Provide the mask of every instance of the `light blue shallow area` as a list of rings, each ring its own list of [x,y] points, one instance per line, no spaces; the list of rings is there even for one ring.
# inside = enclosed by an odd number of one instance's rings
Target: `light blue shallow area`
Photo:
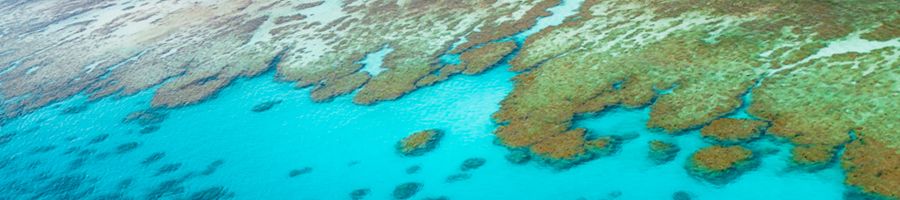
[[[312,103],[308,89],[295,90],[292,83],[272,82],[272,73],[257,78],[240,80],[223,90],[214,98],[197,105],[167,111],[168,117],[156,132],[141,135],[139,125],[122,123],[122,119],[132,112],[147,109],[153,90],[120,99],[109,98],[85,104],[85,97],[77,97],[19,118],[0,128],[0,199],[59,199],[65,196],[91,199],[106,195],[142,199],[168,181],[172,193],[165,193],[164,199],[183,199],[200,190],[220,186],[235,194],[235,199],[349,199],[351,190],[370,188],[367,199],[390,199],[395,186],[408,182],[421,182],[425,187],[411,199],[442,196],[455,199],[669,199],[678,191],[689,192],[693,199],[840,199],[845,189],[841,170],[835,166],[813,173],[791,170],[788,160],[789,145],[764,139],[751,144],[752,149],[760,151],[778,149],[777,153],[763,156],[760,166],[724,186],[716,186],[691,177],[685,172],[684,164],[691,152],[708,145],[700,139],[696,131],[677,136],[647,130],[644,125],[649,117],[649,108],[633,109],[615,109],[577,121],[574,126],[588,128],[590,134],[603,135],[639,133],[640,137],[625,143],[618,153],[561,171],[533,162],[523,165],[510,164],[503,158],[509,151],[496,143],[492,131],[497,127],[489,117],[499,109],[499,102],[514,88],[510,79],[516,74],[506,71],[507,66],[501,65],[479,76],[455,76],[445,82],[415,91],[398,100],[380,103],[373,106],[359,106],[351,103],[351,96],[344,96],[328,103]],[[412,132],[434,127],[447,133],[435,150],[419,157],[402,157],[395,150],[396,142]],[[652,164],[647,158],[648,142],[651,138],[675,142],[682,150],[674,161],[661,165]],[[571,15],[581,1],[567,1],[551,10],[557,15],[542,19],[535,28],[510,38],[519,42],[541,28],[561,23],[564,16]],[[460,165],[465,159],[479,157],[488,160],[483,167],[470,171],[471,179],[451,183],[445,182],[448,176],[460,173]],[[274,100],[282,101],[270,110],[258,113],[250,110],[258,104]],[[140,164],[148,155],[163,151],[167,155],[152,165]],[[86,104],[88,109],[78,114],[60,115],[62,109]],[[116,154],[118,146],[131,142],[140,144],[134,151]],[[225,162],[210,175],[198,175],[217,159]],[[162,166],[181,163],[175,172],[156,175]],[[110,134],[109,139],[95,144],[87,143],[100,134]],[[309,167],[310,173],[289,177],[291,171]],[[79,158],[84,158],[83,166],[73,170],[69,166]],[[729,117],[750,118],[742,109]],[[419,173],[407,174],[406,168],[420,166]],[[383,69],[378,66],[366,66],[373,74]],[[122,183],[123,179],[133,181],[125,188]],[[376,55],[367,63],[379,61]]]

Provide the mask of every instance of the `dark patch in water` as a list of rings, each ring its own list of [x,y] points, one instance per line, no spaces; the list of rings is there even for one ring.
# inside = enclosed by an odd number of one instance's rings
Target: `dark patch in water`
[[[467,173],[457,173],[459,174],[455,174],[448,176],[445,180],[445,182],[450,183],[466,180],[470,179],[471,177],[471,175]]]
[[[116,152],[118,154],[123,154],[132,151],[138,147],[139,147],[140,144],[136,142],[128,142],[130,143],[125,143],[118,146],[117,145]]]
[[[0,136],[0,146],[4,145],[8,143],[14,138],[15,134],[16,133],[9,133],[1,135]]]
[[[505,156],[506,160],[514,164],[523,164],[528,162],[531,158],[530,154],[522,150],[512,150]]]
[[[351,192],[350,195],[351,199],[354,200],[360,200],[365,198],[371,191],[371,190],[367,188],[363,188],[361,189],[357,189]]]
[[[151,125],[162,123],[167,117],[167,113],[163,112],[159,110],[151,109],[147,109],[149,110],[137,111],[131,113],[123,119],[123,123],[130,123],[134,122],[142,126],[146,126]]]
[[[86,175],[68,175],[56,178],[37,190],[35,195],[30,199],[85,199],[92,193],[94,189],[92,186],[94,181],[88,179]],[[82,186],[87,186],[86,188],[82,188]]]
[[[609,192],[604,199],[617,199],[622,196],[623,193],[620,191],[616,190],[616,191]]]
[[[207,166],[205,170],[200,173],[201,175],[206,176],[210,175],[216,172],[219,167],[224,164],[224,160],[220,160],[222,159],[214,161],[208,165]]]
[[[169,180],[162,182],[149,192],[147,194],[145,197],[147,199],[162,199],[169,196],[183,194],[185,190],[183,183],[193,177],[193,174],[188,174],[181,177],[174,179]]]
[[[95,200],[131,200],[134,198],[129,197],[122,193],[109,193],[111,194],[106,194],[100,195],[92,199]]]
[[[71,106],[66,108],[61,111],[61,114],[64,115],[75,114],[80,113],[86,110],[87,109],[87,105],[85,104],[81,104],[83,105]]]
[[[76,170],[81,168],[82,167],[83,167],[87,160],[87,159],[82,157],[71,161],[69,164],[69,170]]]
[[[180,163],[172,163],[174,164],[170,164],[164,165],[158,169],[156,174],[153,176],[157,176],[174,172],[181,168],[182,164]]]
[[[461,170],[463,171],[467,171],[476,169],[481,167],[482,166],[486,163],[486,159],[482,158],[468,158],[470,159],[466,159],[460,167]]]
[[[81,150],[78,154],[78,156],[84,157],[92,155],[95,153],[96,153],[97,150],[93,149],[83,149],[85,150]]]
[[[673,200],[690,200],[692,199],[691,194],[688,193],[684,191],[678,191],[674,193],[672,197]]]
[[[151,125],[144,127],[141,130],[140,128],[139,134],[149,134],[158,131],[160,128],[160,126],[156,125]]]
[[[420,172],[421,167],[418,165],[413,165],[415,166],[411,166],[406,169],[406,173],[409,174],[413,174],[418,172],[419,170]]]
[[[393,198],[396,199],[408,199],[415,195],[423,186],[423,184],[416,182],[407,182],[396,186],[392,194]]]
[[[141,163],[143,165],[149,165],[156,162],[160,160],[166,156],[165,152],[158,152],[154,153],[145,158]]]
[[[94,137],[90,140],[88,144],[94,144],[102,142],[106,140],[107,140],[110,135],[108,134],[101,134]]]
[[[348,162],[347,166],[350,167],[354,166],[360,163],[359,161],[354,161],[356,160]]]
[[[189,198],[191,200],[215,200],[230,199],[234,197],[234,193],[228,191],[225,187],[219,186],[214,186],[216,187],[211,187],[203,190],[192,193]]]
[[[268,101],[260,103],[254,106],[251,110],[253,112],[262,112],[267,111],[274,107],[276,105],[282,102],[281,100],[271,100],[273,101]]]
[[[46,153],[56,149],[58,147],[54,145],[47,145],[45,146],[37,147],[31,150],[31,154],[37,154]]]
[[[122,180],[118,183],[117,188],[119,190],[125,190],[131,187],[131,186],[134,182],[134,179],[132,178],[127,178]]]
[[[449,198],[445,196],[440,196],[438,197],[429,197],[422,199],[425,200],[449,200]]]
[[[79,151],[80,150],[79,147],[70,147],[68,148],[61,154],[66,155],[72,154]]]
[[[12,163],[16,158],[17,157],[7,157],[1,160],[0,161],[0,169],[3,169],[11,165]]]
[[[312,172],[313,168],[309,167],[304,167],[304,168],[292,170],[289,173],[289,177],[293,177],[292,178],[300,175],[307,174]]]

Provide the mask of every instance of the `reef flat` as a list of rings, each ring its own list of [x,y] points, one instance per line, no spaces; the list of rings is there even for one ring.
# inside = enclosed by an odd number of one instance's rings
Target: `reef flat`
[[[288,1],[281,0],[197,1],[75,1],[2,1],[0,9],[0,90],[3,112],[0,123],[32,112],[52,103],[82,94],[96,100],[114,95],[127,96],[151,89],[154,93],[148,111],[126,119],[147,127],[141,133],[156,132],[167,108],[175,108],[207,100],[240,77],[253,77],[274,70],[277,80],[311,88],[310,98],[319,103],[353,93],[353,102],[364,106],[398,98],[414,90],[435,84],[455,74],[476,75],[495,65],[508,63],[516,73],[515,87],[492,117],[501,126],[494,131],[499,143],[512,150],[516,162],[530,158],[565,168],[615,151],[619,138],[604,137],[572,125],[579,115],[602,112],[614,107],[650,107],[649,128],[678,136],[701,128],[701,134],[723,145],[739,145],[763,136],[772,136],[790,142],[792,163],[814,170],[838,161],[847,174],[845,182],[861,191],[900,199],[900,169],[896,158],[900,155],[900,129],[895,125],[900,119],[900,35],[900,3],[893,1],[621,1],[584,1],[575,15],[566,19],[563,24],[542,29],[520,41],[510,37],[530,29],[559,0],[431,1]],[[365,56],[390,47],[379,74],[362,69]],[[746,111],[756,119],[742,125],[722,118],[741,108],[746,96],[751,102]],[[725,156],[727,152],[701,150],[692,154],[704,157]],[[124,154],[142,145],[127,142],[119,150]],[[443,56],[459,56],[458,64],[442,60]],[[275,102],[257,110],[267,111]],[[3,135],[0,144],[13,137]],[[70,114],[85,108],[72,107]]]
[[[160,84],[151,103],[155,107],[175,107],[192,104],[210,97],[237,78],[257,75],[268,70],[277,70],[279,80],[295,82],[298,87],[313,87],[313,98],[323,101],[361,88],[353,100],[360,104],[371,104],[378,101],[394,99],[414,89],[418,80],[443,67],[437,61],[439,56],[451,51],[458,52],[519,32],[532,26],[538,17],[548,15],[545,9],[558,4],[559,0],[495,1],[299,1],[272,0],[206,1],[97,1],[80,0],[61,3],[53,1],[5,1],[0,4],[0,25],[3,29],[0,35],[0,66],[4,66],[0,78],[3,100],[3,120],[31,112],[40,107],[82,93],[95,99],[113,95],[131,95]],[[361,71],[359,61],[368,53],[377,51],[387,46],[395,50],[383,60],[386,71],[376,75]],[[477,73],[487,66],[482,63],[473,63],[466,73]],[[510,50],[509,43],[495,48]]]

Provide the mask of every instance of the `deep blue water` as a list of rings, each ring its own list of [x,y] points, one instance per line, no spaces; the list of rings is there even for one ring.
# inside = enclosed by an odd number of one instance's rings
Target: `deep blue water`
[[[813,173],[791,170],[788,160],[789,145],[764,139],[750,144],[754,150],[777,149],[777,153],[764,156],[760,166],[726,185],[717,186],[692,178],[685,172],[684,165],[690,152],[708,145],[702,141],[696,131],[677,136],[647,130],[643,127],[649,116],[649,109],[615,109],[576,122],[575,127],[585,127],[594,135],[639,133],[639,137],[625,143],[616,154],[561,171],[533,162],[523,165],[510,164],[504,158],[508,150],[494,143],[492,132],[496,127],[489,117],[499,109],[499,102],[512,90],[514,73],[506,71],[507,66],[499,66],[480,76],[455,76],[445,82],[415,91],[400,99],[371,106],[359,106],[351,103],[351,94],[327,103],[313,103],[309,97],[309,89],[294,89],[292,84],[272,82],[272,74],[237,81],[212,99],[197,105],[165,111],[167,118],[157,125],[158,131],[142,134],[140,125],[121,121],[131,112],[147,109],[153,90],[127,97],[102,99],[88,104],[83,96],[58,103],[12,121],[0,128],[0,199],[92,199],[102,197],[148,198],[183,199],[210,188],[225,189],[237,199],[349,199],[352,190],[369,189],[368,199],[390,199],[395,186],[408,182],[422,182],[423,188],[412,199],[443,196],[454,199],[671,199],[674,192],[685,191],[695,199],[839,199],[844,191],[842,172],[835,166]],[[395,152],[395,143],[413,131],[433,128],[442,129],[447,133],[435,150],[420,157],[404,157]],[[661,139],[674,142],[682,148],[675,161],[656,166],[647,159],[647,142],[652,139]],[[471,178],[454,182],[446,182],[448,176],[461,173],[459,167],[464,160],[477,157],[487,161],[483,167],[467,172]],[[270,101],[281,101],[267,112],[252,112],[253,106]],[[543,19],[537,29],[561,22],[560,16]],[[64,109],[86,105],[84,111],[73,114],[61,114]],[[578,7],[565,4],[554,11],[562,12]],[[141,164],[155,153],[160,160],[147,164]],[[410,166],[419,166],[420,170],[412,175],[406,172]],[[752,117],[739,111],[730,117]],[[378,71],[378,66],[368,66],[369,70]]]

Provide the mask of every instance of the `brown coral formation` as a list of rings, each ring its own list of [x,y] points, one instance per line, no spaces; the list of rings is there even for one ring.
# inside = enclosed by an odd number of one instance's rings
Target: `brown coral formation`
[[[846,183],[858,187],[864,192],[882,196],[892,199],[900,198],[900,149],[887,146],[885,143],[875,140],[863,136],[847,145],[842,157],[842,165],[846,172]]]
[[[437,147],[438,143],[443,135],[443,134],[440,130],[432,129],[430,130],[425,130],[414,133],[404,138],[397,143],[397,149],[402,155],[409,156],[419,156],[432,150]]]
[[[480,73],[495,64],[511,52],[517,47],[515,43],[509,40],[508,42],[492,43],[487,44],[482,47],[467,51],[460,55],[460,59],[465,64],[465,68],[461,73],[471,75]]]
[[[795,145],[793,160],[803,165],[832,160],[836,148],[849,140],[848,131],[862,131],[890,146],[900,146],[895,125],[900,100],[896,94],[899,64],[896,31],[886,24],[897,19],[896,9],[900,4],[889,1],[866,2],[864,7],[856,1],[764,1],[756,2],[734,1],[589,1],[585,2],[578,15],[569,19],[562,25],[545,29],[528,38],[519,53],[511,62],[513,69],[525,72],[515,78],[516,88],[502,103],[501,109],[493,118],[504,124],[495,131],[502,144],[513,147],[523,148],[554,141],[570,129],[574,115],[588,112],[601,112],[613,106],[636,107],[650,105],[651,115],[647,127],[674,133],[701,127],[737,109],[741,102],[740,96],[757,82],[762,84],[753,90],[749,112],[762,120],[772,122],[768,132],[787,139]],[[742,132],[730,132],[726,140],[758,137],[761,127]],[[564,144],[579,143],[568,137]]]
[[[558,0],[494,1],[324,1],[240,0],[221,3],[211,2],[162,1],[144,3],[120,0],[99,2],[83,0],[61,2],[43,1],[11,2],[0,3],[0,43],[4,44],[0,49],[0,78],[4,119],[15,117],[56,101],[82,93],[95,99],[117,94],[128,95],[159,85],[152,102],[153,107],[178,107],[208,99],[237,78],[255,76],[275,66],[278,79],[297,82],[300,87],[313,86],[313,99],[323,101],[361,88],[354,101],[363,105],[396,98],[416,88],[418,80],[444,67],[433,62],[463,36],[471,38],[466,46],[476,46],[516,33],[529,27],[552,6],[558,4]],[[386,44],[396,50],[384,60],[385,72],[371,78],[359,72],[358,60]]]
[[[714,120],[708,125],[707,125],[700,130],[701,135],[704,139],[708,139],[720,144],[734,144],[743,143],[760,137],[768,124],[766,122],[757,120],[743,119],[722,118]]]
[[[753,152],[741,146],[711,146],[699,150],[689,157],[686,168],[690,174],[716,184],[724,184],[740,175],[744,171],[750,168],[754,167],[755,162]]]

